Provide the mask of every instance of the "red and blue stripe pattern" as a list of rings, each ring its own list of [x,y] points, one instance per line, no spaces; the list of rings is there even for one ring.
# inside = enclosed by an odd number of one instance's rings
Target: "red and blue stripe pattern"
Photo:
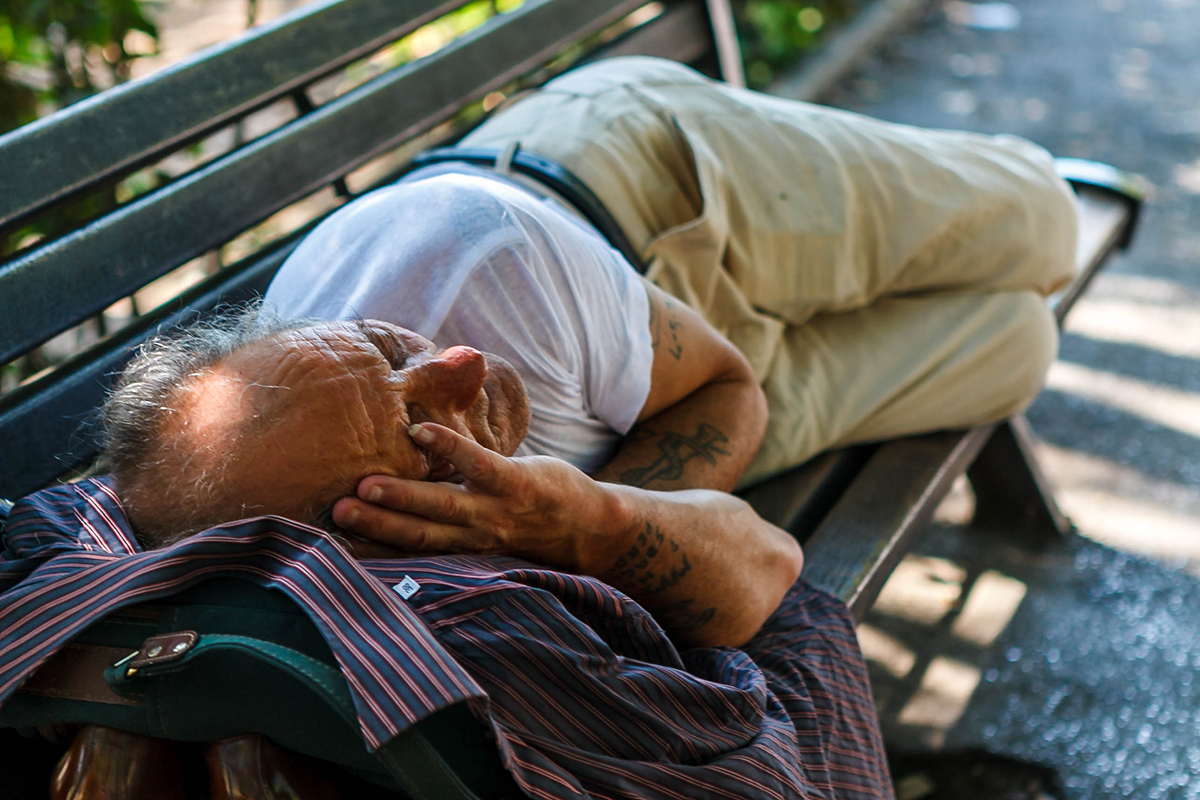
[[[502,759],[526,793],[535,798],[887,798],[893,796],[866,673],[848,612],[839,601],[798,581],[753,641],[744,647],[677,650],[651,616],[630,598],[592,577],[565,574],[512,558],[452,556],[356,562],[324,531],[277,518],[265,517],[219,526],[162,550],[141,551],[108,479],[100,478],[48,489],[17,502],[6,523],[0,561],[0,704],[70,637],[116,608],[169,595],[216,575],[240,577],[285,593],[311,618],[335,654],[355,700],[364,743],[371,750],[439,708],[465,700],[496,732]],[[406,601],[390,589],[408,575],[420,589]]]

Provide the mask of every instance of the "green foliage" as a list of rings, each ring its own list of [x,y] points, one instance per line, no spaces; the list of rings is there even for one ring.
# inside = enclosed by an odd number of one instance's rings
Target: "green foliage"
[[[37,114],[37,93],[33,88],[7,80],[0,74],[0,133],[33,120]],[[0,67],[4,66],[4,61],[0,59]]]
[[[791,64],[804,51],[814,47],[829,30],[849,18],[866,4],[866,0],[733,0],[732,4],[736,18],[746,67],[747,80],[752,88],[763,88],[773,80],[779,70]]]
[[[0,133],[33,120],[41,103],[53,109],[71,103],[104,87],[128,79],[130,62],[141,54],[128,52],[126,42],[132,30],[144,33],[152,43],[157,41],[157,28],[144,14],[139,0],[0,0]]]
[[[152,51],[157,49],[157,28],[144,14],[139,0],[0,0],[0,134],[35,120],[39,114],[60,108],[128,78],[130,65],[142,52],[130,53],[127,47],[131,32],[140,32]],[[43,236],[59,234],[116,205],[111,185],[27,222],[18,228],[0,232],[0,256],[8,255]]]
[[[419,28],[390,47],[386,57],[375,66],[392,68],[428,55],[445,46],[453,40],[485,23],[495,15],[509,12],[521,6],[526,0],[475,0]],[[351,76],[352,82],[357,82],[364,76]]]

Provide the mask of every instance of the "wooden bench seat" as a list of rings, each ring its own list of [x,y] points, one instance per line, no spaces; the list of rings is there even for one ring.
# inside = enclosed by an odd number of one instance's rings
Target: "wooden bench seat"
[[[487,93],[549,76],[544,66],[565,49],[604,31],[644,6],[631,0],[561,0],[525,4],[417,62],[400,66],[319,106],[313,101],[344,68],[462,4],[432,0],[329,0],[309,6],[140,82],[119,87],[0,138],[0,182],[11,189],[0,195],[0,233],[94,192],[276,102],[291,103],[295,120],[62,235],[33,245],[0,266],[0,362],[9,361],[177,267],[222,245],[298,199],[328,185],[347,198],[346,176],[364,163],[421,135],[429,146],[453,138],[458,128],[428,134]],[[926,522],[954,479],[969,467],[980,518],[1013,520],[1013,510],[1060,529],[1067,524],[1044,489],[1040,473],[1030,461],[1027,427],[1018,420],[959,433],[940,433],[826,454],[744,493],[765,517],[787,528],[808,544],[806,577],[844,598],[861,617],[910,539]],[[97,450],[86,424],[130,351],[157,330],[260,293],[303,233],[302,229],[214,276],[78,356],[49,375],[0,397],[0,497],[15,499],[87,463]],[[1127,243],[1135,225],[1139,198],[1137,181],[1091,162],[1063,161],[1081,187],[1080,277],[1056,302],[1059,322],[1107,256]],[[705,2],[674,2],[585,55],[646,54],[677,58],[713,71],[716,47]]]
[[[339,85],[348,66],[367,72],[388,59],[367,57],[465,3],[460,0],[321,0],[146,79],[119,87],[0,138],[0,237],[41,228],[0,266],[0,366],[24,355],[66,330],[89,325],[107,308],[180,267],[214,252],[301,199],[329,189],[341,202],[391,179],[417,150],[450,142],[478,115],[480,98],[537,84],[573,63],[606,55],[642,54],[676,58],[715,76],[721,63],[735,80],[736,49],[723,0],[678,0],[647,4],[639,0],[530,0],[419,60],[388,68],[345,90]],[[1044,490],[1023,419],[963,431],[943,432],[829,453],[744,492],[761,513],[806,542],[806,578],[844,599],[859,619],[956,478],[967,471],[976,491],[978,515],[997,523],[1063,531],[1068,524]],[[108,387],[135,347],[158,331],[260,293],[314,219],[241,258],[58,366],[0,397],[0,498],[17,498],[87,466],[98,451],[91,421]],[[1101,188],[1080,187],[1084,225],[1079,249],[1083,275],[1058,302],[1060,321],[1099,266],[1132,235],[1139,198],[1122,176],[1076,163],[1072,174]],[[112,187],[271,107],[290,121],[210,158],[131,199],[119,200]],[[50,218],[77,215],[82,204],[100,210],[60,228],[46,227]]]

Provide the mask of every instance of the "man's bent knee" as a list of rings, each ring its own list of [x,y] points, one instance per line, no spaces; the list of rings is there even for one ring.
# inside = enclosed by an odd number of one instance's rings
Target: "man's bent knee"
[[[1040,146],[1014,136],[1003,135],[995,138],[1015,151],[1032,165],[1036,174],[1027,173],[1021,189],[1022,204],[1031,221],[1030,230],[1033,238],[1029,243],[1030,250],[1044,262],[1040,280],[1035,288],[1045,297],[1064,287],[1075,275],[1075,257],[1078,240],[1078,208],[1075,194],[1068,183],[1057,175],[1052,156]]]
[[[996,387],[994,418],[1002,418],[1023,411],[1032,401],[1044,385],[1047,373],[1057,355],[1059,338],[1056,320],[1045,300],[1038,293],[1030,291],[998,295],[995,299],[999,305],[995,312],[1005,318],[1005,332],[1003,340],[1007,376]]]

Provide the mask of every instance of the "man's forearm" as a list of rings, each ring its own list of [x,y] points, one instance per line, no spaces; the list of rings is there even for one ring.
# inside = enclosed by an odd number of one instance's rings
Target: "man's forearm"
[[[598,480],[657,490],[709,488],[729,491],[737,482],[758,449],[767,424],[767,402],[749,361],[700,315],[654,285],[646,283],[650,310],[649,324],[654,355],[650,389],[637,424],[629,432],[609,463],[592,475]]]
[[[798,576],[802,562],[801,548],[790,535],[764,521],[744,502],[726,493],[734,486],[756,452],[765,429],[767,412],[762,392],[748,368],[705,386],[634,427],[610,462],[592,476],[615,498],[619,512],[605,531],[608,540],[597,541],[582,570],[617,587],[645,606],[678,642],[697,645],[738,645],[750,639]]]
[[[602,534],[591,538],[581,552],[577,571],[597,577],[628,594],[649,610],[679,644],[698,646],[737,646],[749,640],[775,608],[799,574],[803,562],[801,549],[793,537],[761,519],[745,502],[721,491],[704,490],[654,491],[612,484],[600,484],[611,499],[615,512]]]

